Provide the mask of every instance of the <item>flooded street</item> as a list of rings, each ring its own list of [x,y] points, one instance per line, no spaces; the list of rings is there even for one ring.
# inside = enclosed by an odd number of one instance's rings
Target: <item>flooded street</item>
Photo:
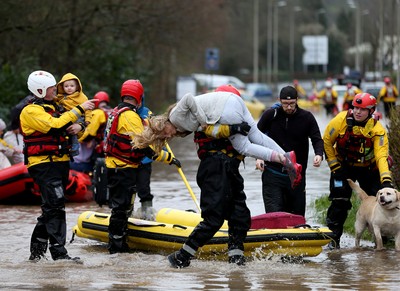
[[[174,269],[170,268],[165,255],[151,254],[141,252],[109,255],[105,244],[77,237],[70,243],[72,235],[71,228],[76,224],[79,214],[87,210],[91,210],[109,213],[109,208],[100,208],[93,202],[76,204],[67,204],[67,248],[71,256],[79,256],[85,262],[81,265],[69,262],[42,261],[38,263],[28,262],[30,237],[40,211],[40,206],[20,206],[0,205],[0,289],[9,290],[189,290],[397,290],[400,283],[400,254],[391,249],[378,252],[374,251],[370,242],[362,242],[363,248],[357,251],[353,247],[355,239],[344,235],[341,250],[331,252],[324,249],[319,256],[292,263],[284,263],[278,258],[258,259],[248,262],[244,268],[221,261],[193,260],[191,266],[185,269]],[[175,167],[162,164],[154,163],[152,181],[152,192],[155,196],[153,204],[156,209],[171,207],[185,210],[190,209],[197,210],[193,200]],[[253,216],[264,213],[261,190],[261,172],[255,170],[254,158],[247,158],[240,169],[245,181],[245,190],[248,204]],[[184,139],[177,138],[171,144],[172,151],[182,163],[184,173],[198,199],[200,194],[195,179],[198,163],[191,135]],[[329,170],[325,161],[320,168],[308,167],[307,178],[307,200],[308,205],[318,197],[328,193]],[[307,207],[306,220],[309,225],[320,225],[316,222],[312,208]],[[329,121],[322,113],[318,113],[318,121],[322,132]]]

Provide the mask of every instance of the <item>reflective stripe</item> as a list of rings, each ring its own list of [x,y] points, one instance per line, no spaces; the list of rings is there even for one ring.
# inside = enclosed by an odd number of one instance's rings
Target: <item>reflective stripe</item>
[[[212,130],[212,135],[213,137],[217,137],[220,127],[220,125],[218,124],[214,124],[213,131]]]
[[[189,246],[185,244],[184,244],[182,248],[184,250],[190,254],[190,255],[195,256],[196,251],[192,248]]]
[[[115,239],[122,239],[123,237],[124,236],[117,235],[113,235],[111,236]]]
[[[233,249],[228,251],[228,255],[229,257],[237,255],[243,255],[244,253],[242,250],[238,249]]]

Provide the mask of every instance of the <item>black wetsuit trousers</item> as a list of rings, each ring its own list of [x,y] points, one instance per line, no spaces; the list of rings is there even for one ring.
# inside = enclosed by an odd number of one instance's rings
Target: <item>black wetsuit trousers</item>
[[[244,250],[244,242],[251,223],[251,219],[250,212],[246,204],[246,196],[244,192],[244,181],[238,170],[241,161],[236,158],[231,158],[222,153],[217,153],[212,155],[206,155],[201,161],[198,169],[197,178],[197,182],[201,190],[201,195],[200,202],[203,221],[198,224],[187,240],[186,244],[195,250],[209,242],[224,223],[224,220],[228,220],[229,231],[228,250],[237,249]]]
[[[41,203],[42,214],[37,219],[38,221],[32,233],[30,251],[35,256],[43,256],[46,251],[48,242],[50,243],[49,250],[53,259],[66,255],[67,251],[65,247],[66,239],[66,224],[65,201],[64,195],[66,186],[68,182],[69,168],[69,161],[65,162],[48,162],[35,165],[28,168],[28,172],[39,187],[41,194],[42,205]]]

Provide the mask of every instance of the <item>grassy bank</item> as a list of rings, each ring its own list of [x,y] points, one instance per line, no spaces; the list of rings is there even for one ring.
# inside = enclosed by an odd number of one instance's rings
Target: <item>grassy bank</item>
[[[330,205],[330,201],[328,199],[328,195],[324,195],[314,201],[310,206],[314,208],[316,221],[322,225],[326,225],[326,216],[327,210]],[[356,195],[353,194],[351,200],[353,207],[349,212],[348,217],[344,225],[344,232],[345,232],[355,237],[355,232],[354,225],[356,218],[356,213],[359,207],[361,202]],[[366,240],[373,241],[371,236],[368,231],[365,231],[362,238]]]

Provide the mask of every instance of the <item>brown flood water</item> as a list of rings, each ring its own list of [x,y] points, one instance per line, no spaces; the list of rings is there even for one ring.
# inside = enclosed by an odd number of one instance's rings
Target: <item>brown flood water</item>
[[[400,254],[391,249],[378,252],[374,251],[370,242],[362,242],[363,248],[357,251],[353,247],[355,238],[344,236],[341,250],[331,252],[324,249],[318,257],[306,258],[298,262],[284,263],[278,258],[259,259],[248,262],[244,268],[222,261],[193,260],[190,267],[180,270],[170,268],[165,256],[139,252],[135,253],[108,255],[105,244],[77,237],[73,243],[67,243],[67,248],[71,256],[79,256],[85,261],[82,265],[66,262],[45,261],[37,263],[28,262],[30,236],[40,211],[39,206],[20,206],[0,205],[0,289],[9,290],[191,290],[397,290],[400,283]],[[152,178],[152,191],[155,196],[154,204],[155,208],[172,207],[180,209],[197,209],[188,191],[174,167],[155,163]],[[199,193],[195,178],[198,162],[191,136],[186,138],[173,141],[171,147],[177,157],[181,160],[184,172],[197,197]],[[241,171],[245,179],[245,189],[248,199],[248,205],[254,215],[263,214],[260,173],[254,169],[254,160],[247,157],[245,167],[241,166]],[[316,169],[310,166],[308,170],[307,181],[308,204],[318,197],[328,192],[328,183],[329,171],[324,161],[322,168]],[[93,202],[77,204],[67,204],[67,226],[69,231],[67,239],[71,239],[71,228],[76,224],[78,215],[83,211],[92,210],[110,213],[108,208],[100,208]],[[307,224],[316,225],[312,209],[308,207],[306,216]],[[324,116],[317,116],[322,132],[328,120]]]

